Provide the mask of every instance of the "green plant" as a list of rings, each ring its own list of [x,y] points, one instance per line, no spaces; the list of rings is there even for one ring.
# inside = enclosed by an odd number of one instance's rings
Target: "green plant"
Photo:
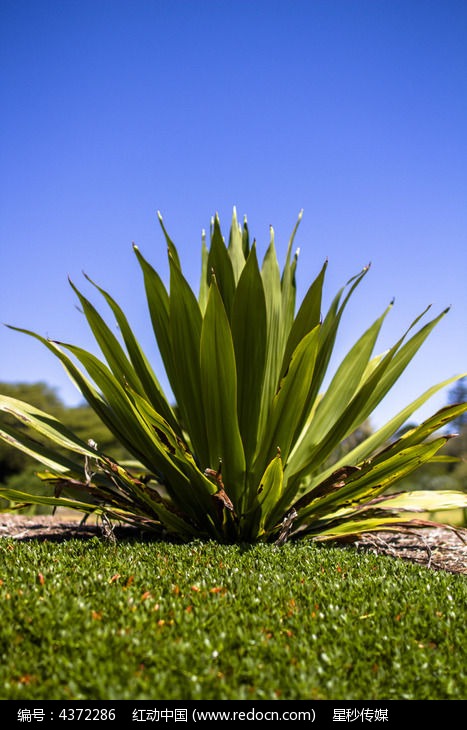
[[[2,426],[1,437],[37,458],[46,468],[39,476],[50,486],[50,496],[35,496],[5,488],[0,494],[16,503],[31,501],[98,513],[188,539],[196,536],[230,542],[264,540],[282,543],[289,537],[307,534],[320,540],[406,523],[413,513],[467,506],[467,495],[451,491],[393,494],[393,484],[425,462],[433,460],[449,435],[432,435],[467,410],[467,403],[451,404],[395,440],[389,440],[419,406],[456,377],[430,388],[384,425],[331,464],[336,448],[370,416],[447,310],[416,330],[424,311],[390,350],[374,358],[373,350],[390,304],[349,350],[326,390],[322,391],[342,315],[353,292],[369,270],[366,266],[336,294],[325,317],[321,317],[326,261],[296,310],[296,255],[291,252],[301,214],[291,236],[282,273],[278,264],[272,227],[270,241],[260,269],[255,242],[250,243],[246,219],[241,227],[234,211],[228,243],[223,238],[218,215],[212,221],[209,247],[202,236],[202,276],[197,297],[183,275],[178,252],[159,216],[167,247],[170,272],[169,290],[136,245],[134,251],[142,271],[152,326],[177,406],[170,405],[121,308],[108,293],[86,277],[105,299],[119,328],[124,347],[89,300],[71,282],[104,359],[73,344],[51,341],[25,329],[58,357],[90,406],[134,458],[133,463],[118,463],[93,442],[86,443],[57,420],[34,407],[5,396],[0,399],[1,408],[51,441],[44,447],[22,429]]]
[[[81,539],[72,536],[64,542],[0,539],[2,621],[0,625],[0,700],[81,700],[309,700],[463,700],[467,692],[465,625],[467,577],[379,554],[333,546],[311,546],[307,540],[286,544],[279,549],[270,544],[222,545],[215,541],[191,541],[184,545],[119,536],[116,545],[96,537]],[[7,724],[2,704],[3,727],[15,726],[16,717]]]

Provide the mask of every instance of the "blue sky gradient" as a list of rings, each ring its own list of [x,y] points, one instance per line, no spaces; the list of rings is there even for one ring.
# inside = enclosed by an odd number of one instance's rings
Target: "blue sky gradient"
[[[349,305],[336,348],[335,364],[394,297],[396,303],[385,323],[377,352],[393,344],[418,314],[431,304],[430,316],[451,307],[374,416],[374,425],[380,424],[433,384],[467,371],[466,311],[467,239],[467,3],[463,0],[268,0],[225,2],[177,0],[0,0],[0,258],[1,264],[0,321],[96,350],[67,279],[68,275],[106,314],[106,310],[82,276],[83,271],[112,294],[124,310],[160,376],[161,372],[146,306],[140,270],[132,250],[132,241],[167,279],[166,249],[155,211],[159,210],[180,254],[185,274],[197,291],[200,268],[201,231],[218,211],[224,235],[228,235],[233,206],[247,219],[261,257],[266,249],[272,224],[281,265],[299,210],[305,210],[296,241],[301,250],[298,268],[299,299],[328,258],[325,296],[327,305],[340,287],[370,261],[373,265]],[[80,402],[80,395],[54,357],[39,342],[0,326],[0,382],[47,381],[70,406]],[[415,415],[420,420],[448,402],[444,390]]]

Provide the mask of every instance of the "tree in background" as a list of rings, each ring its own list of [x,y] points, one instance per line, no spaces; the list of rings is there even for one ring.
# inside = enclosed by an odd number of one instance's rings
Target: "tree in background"
[[[457,490],[467,492],[467,415],[464,413],[447,425],[448,431],[458,433],[458,437],[449,439],[440,450],[438,457],[431,462],[422,466],[417,470],[397,484],[393,491],[406,490]],[[450,405],[467,401],[467,381],[465,377],[458,380],[448,392],[446,402]],[[397,436],[399,437],[416,425],[409,422],[398,431]],[[464,509],[464,517],[460,516],[457,521],[467,525],[467,515]]]
[[[43,382],[35,383],[0,383],[0,389],[3,394],[19,399],[26,400],[34,406],[46,411],[60,420],[79,435],[85,441],[91,439],[98,444],[103,451],[118,454],[118,458],[123,461],[128,458],[128,454],[87,404],[83,404],[76,407],[68,407],[61,401],[55,389]],[[44,483],[35,475],[38,468],[38,461],[0,439],[0,483],[7,484],[12,488],[21,490],[25,488],[39,494],[44,493]],[[21,425],[6,413],[0,412],[0,424],[9,422],[21,429]],[[36,507],[29,508],[29,511],[45,513],[50,512],[52,508]],[[41,437],[37,436],[38,442]]]
[[[452,457],[455,457],[457,461],[447,464],[447,471],[449,476],[456,485],[457,488],[467,492],[467,414],[463,413],[450,424],[458,431],[458,437],[447,442],[444,448],[444,453]],[[467,378],[462,377],[448,393],[448,400],[449,404],[467,401]]]
[[[455,385],[448,391],[448,403],[451,404],[467,402],[467,378],[463,377],[457,381]],[[460,434],[464,426],[467,426],[467,412],[462,412],[452,423],[458,430]],[[464,453],[466,453],[465,442],[464,443]]]
[[[4,393],[11,397],[26,399],[38,408],[45,409],[57,418],[63,418],[65,409],[57,395],[55,390],[42,381],[35,383],[18,383],[14,384],[2,383],[1,388]],[[5,483],[12,477],[24,471],[31,465],[38,463],[26,454],[0,441],[0,482]],[[15,424],[15,419],[8,414],[0,413],[0,424],[5,423]],[[23,428],[20,423],[19,428]]]

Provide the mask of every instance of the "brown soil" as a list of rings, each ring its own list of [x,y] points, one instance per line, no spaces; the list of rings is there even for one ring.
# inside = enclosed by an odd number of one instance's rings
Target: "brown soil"
[[[454,529],[446,527],[421,527],[399,532],[376,532],[363,534],[354,544],[357,548],[406,560],[423,565],[434,570],[442,570],[452,573],[467,574],[467,529]]]
[[[441,570],[458,574],[467,574],[467,529],[425,526],[394,532],[385,532],[381,531],[363,534],[351,543],[356,549],[386,555],[420,564],[430,569]],[[55,515],[46,515],[26,516],[18,514],[0,513],[0,538],[15,540],[61,541],[72,538],[77,539],[88,539],[95,536],[114,541],[128,537],[140,537],[142,532],[130,526],[120,525],[106,526],[94,520],[81,525],[81,515],[59,512]],[[148,533],[144,534],[147,540]]]

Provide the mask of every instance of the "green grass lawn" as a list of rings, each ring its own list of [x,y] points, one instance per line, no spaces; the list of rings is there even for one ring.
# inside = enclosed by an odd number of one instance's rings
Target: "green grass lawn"
[[[0,699],[106,700],[319,699],[341,700],[402,699],[467,699],[465,623],[467,600],[467,577],[436,571],[388,557],[302,543],[291,543],[279,548],[270,545],[230,546],[198,542],[182,545],[152,542],[122,541],[115,545],[96,538],[63,542],[19,542],[3,537],[0,543]]]

